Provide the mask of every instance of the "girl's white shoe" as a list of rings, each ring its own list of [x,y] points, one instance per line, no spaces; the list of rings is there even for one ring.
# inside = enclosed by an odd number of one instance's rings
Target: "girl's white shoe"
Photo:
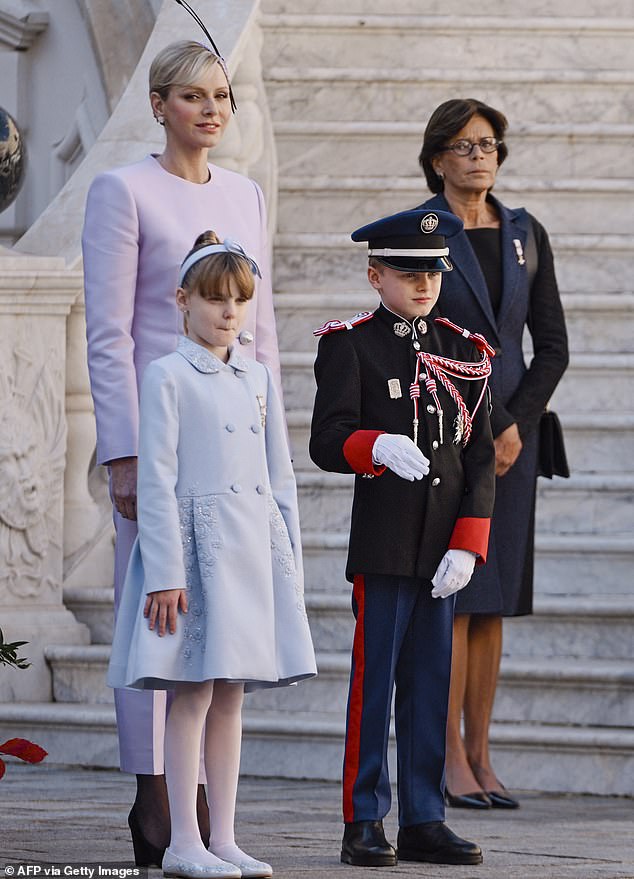
[[[272,867],[268,863],[256,860],[241,850],[237,845],[225,844],[209,850],[215,856],[229,861],[240,869],[242,877],[246,879],[256,879],[256,877],[262,877],[262,879],[267,879],[273,875]]]
[[[234,864],[221,859],[215,856],[206,863],[198,863],[176,855],[167,847],[162,862],[163,873],[165,877],[179,877],[179,879],[224,879],[241,879],[242,874],[240,868]]]

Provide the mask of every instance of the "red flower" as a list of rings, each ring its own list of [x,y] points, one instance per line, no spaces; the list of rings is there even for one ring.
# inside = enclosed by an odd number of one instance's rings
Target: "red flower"
[[[13,738],[0,745],[0,754],[4,754],[16,757],[28,763],[39,763],[47,756],[47,752],[38,745],[21,738]],[[4,776],[6,769],[6,764],[0,757],[0,779]]]

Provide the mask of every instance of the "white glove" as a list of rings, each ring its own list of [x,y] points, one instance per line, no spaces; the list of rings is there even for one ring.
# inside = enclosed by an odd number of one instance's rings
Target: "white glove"
[[[420,480],[429,473],[429,461],[409,436],[390,434],[380,434],[373,445],[372,453],[373,463],[386,466],[399,476],[409,481]]]
[[[476,560],[476,554],[470,551],[459,549],[449,549],[441,560],[432,581],[433,586],[432,597],[437,598],[445,598],[463,589],[469,582],[472,576]]]

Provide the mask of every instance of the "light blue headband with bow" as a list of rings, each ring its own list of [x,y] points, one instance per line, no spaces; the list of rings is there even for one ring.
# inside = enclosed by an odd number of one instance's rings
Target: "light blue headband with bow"
[[[185,259],[180,268],[178,282],[178,286],[182,286],[183,281],[191,267],[201,260],[213,254],[226,252],[235,254],[245,259],[254,275],[261,278],[261,273],[255,260],[248,256],[240,244],[227,237],[222,243],[204,246],[192,253]]]

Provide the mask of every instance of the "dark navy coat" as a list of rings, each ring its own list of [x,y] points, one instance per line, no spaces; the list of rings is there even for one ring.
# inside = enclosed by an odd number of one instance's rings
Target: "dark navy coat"
[[[476,571],[468,589],[458,594],[456,608],[457,613],[485,613],[509,616],[532,613],[532,603],[535,500],[537,464],[537,426],[542,413],[566,367],[568,360],[566,327],[555,276],[552,253],[546,232],[523,208],[511,210],[489,195],[499,214],[501,222],[502,296],[497,316],[493,310],[485,278],[465,231],[449,239],[450,257],[455,270],[444,274],[439,302],[440,312],[456,323],[483,334],[496,350],[490,383],[492,398],[491,423],[494,437],[516,422],[524,445],[517,462],[505,476],[496,479],[496,496],[487,564]],[[514,239],[521,241],[521,251],[526,255],[529,224],[533,225],[538,258],[537,270],[529,286],[528,263],[521,265]],[[527,367],[522,350],[522,339],[526,326],[531,333],[534,353]],[[440,193],[419,206],[428,209],[450,210],[447,200]]]
[[[418,445],[430,461],[430,473],[420,481],[410,482],[383,468],[373,467],[371,449],[379,432],[412,436],[413,405],[408,391],[415,374],[416,355],[414,341],[425,351],[462,361],[478,361],[481,356],[474,343],[434,320],[438,311],[413,323],[425,324],[415,340],[411,331],[404,335],[395,335],[395,325],[413,326],[381,305],[369,320],[350,329],[333,332],[321,338],[315,365],[317,387],[309,451],[314,462],[325,471],[356,473],[347,572],[349,581],[357,574],[377,574],[431,579],[448,547],[469,549],[485,559],[494,494],[494,450],[486,400],[481,404],[473,420],[473,433],[467,445],[453,443],[453,424],[458,407],[439,383],[438,394],[442,408],[444,443],[439,443],[439,421],[431,396],[421,386]],[[470,412],[474,410],[482,388],[482,381],[454,380]],[[402,396],[391,395],[389,382],[397,382]]]

